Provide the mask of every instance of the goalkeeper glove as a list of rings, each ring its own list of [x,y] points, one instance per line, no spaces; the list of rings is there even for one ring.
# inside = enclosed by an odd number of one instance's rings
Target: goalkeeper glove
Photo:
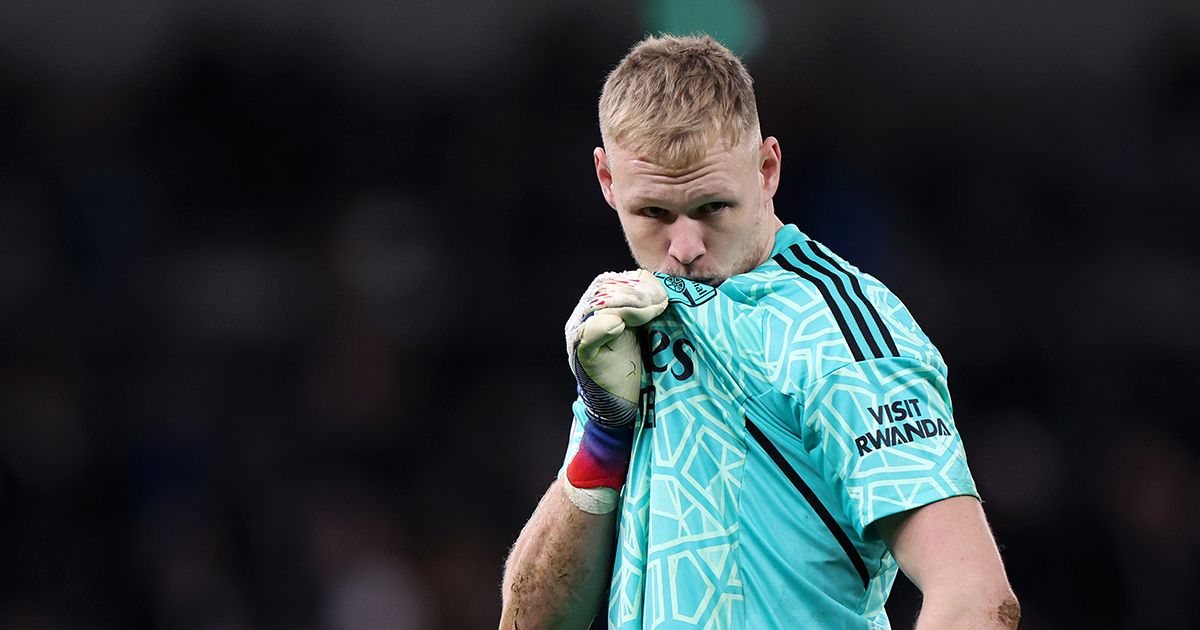
[[[567,323],[565,330],[568,359],[575,375],[587,418],[578,451],[568,464],[564,487],[568,496],[577,507],[589,513],[604,514],[615,509],[620,489],[624,484],[633,438],[633,425],[638,420],[643,368],[639,344],[633,328],[645,324],[663,312],[668,302],[666,292],[656,277],[643,269],[624,273],[604,273],[597,277],[582,297]]]

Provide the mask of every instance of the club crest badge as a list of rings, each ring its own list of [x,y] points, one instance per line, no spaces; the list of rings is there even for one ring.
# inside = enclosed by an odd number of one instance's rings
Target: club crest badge
[[[669,302],[681,304],[691,307],[695,307],[710,301],[716,294],[716,288],[683,278],[662,273],[657,271],[655,274],[663,283],[668,293]]]

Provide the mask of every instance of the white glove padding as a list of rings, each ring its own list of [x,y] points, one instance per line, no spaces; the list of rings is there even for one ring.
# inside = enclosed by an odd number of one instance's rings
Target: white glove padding
[[[614,405],[624,407],[620,401],[636,406],[639,400],[643,368],[639,345],[632,328],[646,324],[664,311],[669,299],[659,280],[651,272],[640,270],[602,274],[595,279],[581,298],[565,327],[566,346],[569,362],[579,382],[583,396],[590,409],[602,419],[613,421]],[[611,396],[621,400],[604,401]]]

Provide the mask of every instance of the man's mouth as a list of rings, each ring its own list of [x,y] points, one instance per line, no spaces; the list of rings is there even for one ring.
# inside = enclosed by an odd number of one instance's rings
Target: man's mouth
[[[715,287],[723,281],[715,276],[682,276],[687,279],[697,283],[704,284]]]
[[[670,275],[682,278],[698,283],[715,287],[721,284],[725,279],[715,275],[705,275],[689,274],[677,269],[665,269],[660,272]]]

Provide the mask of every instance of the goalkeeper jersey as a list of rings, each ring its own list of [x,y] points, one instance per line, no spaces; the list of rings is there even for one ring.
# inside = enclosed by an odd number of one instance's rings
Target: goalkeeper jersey
[[[642,423],[636,428],[628,478],[623,490],[608,610],[609,628],[889,628],[884,606],[898,567],[871,523],[883,517],[956,495],[977,495],[954,422],[943,359],[900,301],[884,286],[789,225],[779,230],[769,261],[716,287],[657,273],[671,298],[667,310],[641,331],[646,375]],[[567,462],[577,449],[586,417],[578,400]]]

